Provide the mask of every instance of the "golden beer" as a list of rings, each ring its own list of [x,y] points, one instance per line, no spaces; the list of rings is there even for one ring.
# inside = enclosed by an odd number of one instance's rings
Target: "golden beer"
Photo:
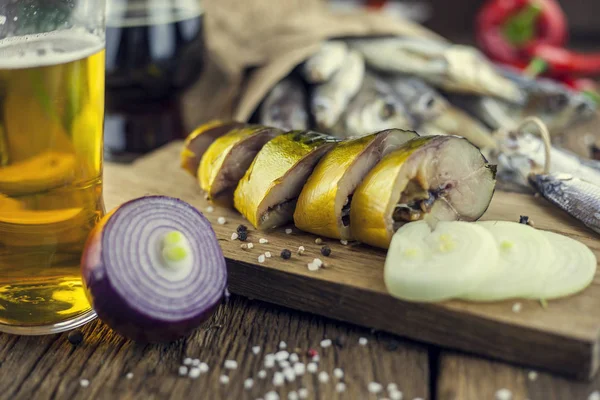
[[[80,258],[87,235],[104,213],[101,187],[105,57],[103,40],[87,32],[64,31],[0,40],[0,331],[27,333],[48,333],[35,331],[36,327],[60,328],[60,324],[94,317],[83,290],[80,274]]]

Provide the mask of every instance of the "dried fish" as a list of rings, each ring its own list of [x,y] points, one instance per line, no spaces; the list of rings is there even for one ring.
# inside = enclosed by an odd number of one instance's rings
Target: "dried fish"
[[[278,128],[285,131],[298,130],[304,130],[308,128],[309,116],[307,108],[308,102],[306,90],[302,82],[298,79],[287,77],[276,84],[271,90],[262,103],[260,110],[260,123],[263,125]]]
[[[302,74],[305,80],[310,83],[322,83],[330,79],[341,67],[348,53],[347,45],[342,41],[332,40],[321,43],[321,47],[318,52],[314,54],[305,61],[301,69]]]

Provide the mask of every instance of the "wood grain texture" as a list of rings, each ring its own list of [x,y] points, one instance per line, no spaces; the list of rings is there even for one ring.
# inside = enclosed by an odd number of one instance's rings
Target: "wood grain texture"
[[[428,399],[429,372],[427,351],[423,346],[400,340],[384,333],[371,333],[365,329],[337,323],[321,318],[232,296],[226,304],[222,304],[210,320],[188,337],[168,345],[144,345],[125,340],[98,320],[84,327],[84,342],[77,346],[70,345],[66,334],[36,337],[14,336],[0,333],[0,398],[13,400],[48,399],[216,399],[255,399],[274,389],[279,393],[281,399],[287,399],[287,392],[304,387],[308,389],[311,399],[370,399],[367,387],[369,382],[396,383],[407,399],[418,397]],[[331,377],[329,383],[319,383],[316,374],[309,373],[277,389],[272,384],[273,369],[267,369],[268,377],[262,381],[256,375],[263,366],[263,357],[266,352],[275,352],[281,340],[286,341],[290,354],[298,346],[301,361],[308,359],[305,353],[308,348],[317,348],[320,354],[319,371],[327,371]],[[210,371],[194,380],[178,376],[178,369],[185,357],[197,358],[209,364]],[[344,381],[347,386],[345,393],[338,394],[334,388],[338,381],[331,372],[338,367],[345,371]],[[318,346],[323,338],[334,338],[345,337],[344,347],[334,345],[324,350]],[[229,359],[238,361],[237,370],[225,370],[222,363]],[[243,389],[243,380],[249,377],[256,379],[251,390]],[[223,373],[231,378],[228,385],[221,384],[218,379]],[[369,338],[366,347],[358,344],[359,337]],[[261,346],[261,354],[254,355],[251,348],[256,345]],[[85,388],[80,385],[80,379],[89,379],[90,385]],[[125,378],[129,372],[133,373],[133,379]]]
[[[495,399],[497,390],[508,389],[512,394],[512,400],[587,400],[592,392],[600,390],[600,377],[588,382],[574,381],[531,369],[515,367],[502,363],[450,352],[446,352],[440,357],[439,372],[437,383],[437,400],[448,400]]]
[[[535,301],[522,301],[522,312],[512,313],[513,301],[480,304],[452,301],[439,304],[422,304],[403,302],[389,296],[385,289],[382,274],[385,252],[365,246],[343,246],[336,241],[324,240],[333,249],[331,258],[321,257],[314,236],[296,231],[288,236],[281,229],[268,233],[250,232],[250,240],[256,245],[252,251],[242,250],[239,241],[230,241],[231,234],[244,219],[234,210],[216,208],[214,212],[205,214],[212,222],[228,262],[231,292],[289,307],[398,334],[425,342],[549,370],[564,375],[588,378],[598,369],[598,339],[600,335],[600,282],[597,276],[589,288],[577,296],[549,302],[547,310]],[[180,169],[178,163],[181,143],[175,142],[138,161],[129,167],[106,167],[105,184],[107,207],[111,208],[128,199],[147,194],[163,194],[181,198],[205,212],[208,205],[193,178]],[[568,235],[588,245],[600,257],[600,245],[596,235],[542,199],[513,193],[497,192],[490,208],[483,218],[518,221],[519,215],[530,215],[537,227]],[[277,257],[283,247],[293,251],[302,245],[308,249],[303,256],[294,255],[291,260],[285,261]],[[315,257],[323,258],[329,266],[317,272],[309,272],[305,266]],[[261,264],[257,262],[258,255],[270,250],[274,257]],[[225,216],[228,222],[224,225],[215,224],[218,216]],[[269,244],[257,244],[260,237],[268,238]]]

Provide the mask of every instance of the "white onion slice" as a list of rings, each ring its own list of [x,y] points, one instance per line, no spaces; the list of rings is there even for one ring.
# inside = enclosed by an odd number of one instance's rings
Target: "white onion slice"
[[[490,269],[497,265],[498,251],[493,237],[485,228],[469,222],[439,222],[433,232],[425,220],[406,224],[395,233],[390,244],[384,268],[384,280],[388,291],[392,296],[406,300],[430,302],[448,299],[462,295],[480,284],[489,274]]]

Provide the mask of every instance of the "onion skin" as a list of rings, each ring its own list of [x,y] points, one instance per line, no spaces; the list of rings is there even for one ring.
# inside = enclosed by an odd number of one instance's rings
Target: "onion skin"
[[[222,295],[218,298],[201,313],[189,318],[175,321],[167,321],[144,314],[134,308],[126,298],[119,296],[110,279],[110,275],[103,255],[106,250],[102,245],[105,229],[109,221],[126,205],[145,199],[141,198],[132,200],[123,204],[104,216],[91,232],[86,243],[81,262],[81,269],[85,291],[88,299],[100,319],[118,333],[134,341],[149,343],[162,343],[175,341],[189,334],[210,317],[220,303],[225,291],[225,285],[222,291]],[[161,196],[147,196],[151,197],[163,197]],[[211,235],[215,235],[213,230]]]

